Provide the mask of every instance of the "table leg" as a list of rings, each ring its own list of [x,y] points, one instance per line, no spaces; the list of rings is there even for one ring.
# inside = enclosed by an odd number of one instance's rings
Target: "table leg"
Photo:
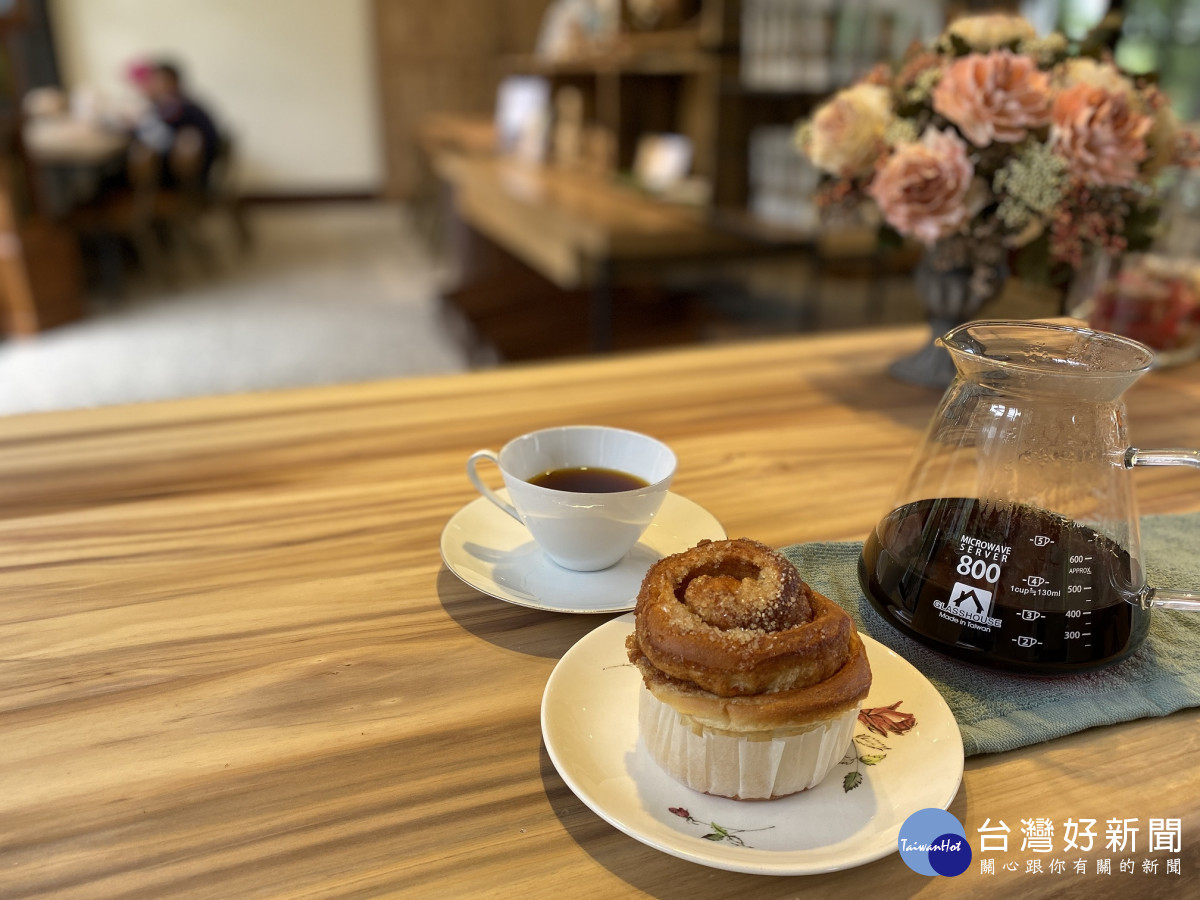
[[[613,345],[614,317],[614,300],[613,295],[614,285],[613,264],[611,260],[604,260],[597,264],[591,294],[590,321],[590,340],[592,353],[604,353],[610,351]]]

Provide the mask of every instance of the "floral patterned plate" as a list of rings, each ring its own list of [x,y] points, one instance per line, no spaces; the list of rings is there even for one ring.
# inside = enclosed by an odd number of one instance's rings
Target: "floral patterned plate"
[[[947,808],[957,792],[964,768],[963,748],[956,721],[939,693],[911,664],[874,640],[863,635],[873,673],[873,685],[860,715],[855,737],[842,762],[817,788],[771,802],[740,802],[698,793],[673,780],[651,759],[638,736],[637,713],[641,676],[625,657],[624,640],[632,630],[633,615],[624,615],[591,631],[565,654],[548,679],[541,708],[542,733],[549,755],[562,778],[586,805],[621,832],[669,854],[707,866],[742,872],[779,875],[818,874],[857,866],[896,852],[900,826],[911,813],[927,807]]]

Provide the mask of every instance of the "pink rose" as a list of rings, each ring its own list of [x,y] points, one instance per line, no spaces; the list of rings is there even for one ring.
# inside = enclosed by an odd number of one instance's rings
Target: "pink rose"
[[[884,134],[892,116],[889,91],[884,86],[863,83],[842,90],[817,110],[813,117],[807,145],[802,148],[819,169],[840,177],[855,177],[868,175],[874,170],[876,162],[886,149]]]
[[[1049,74],[1039,70],[1031,58],[1014,54],[1007,50],[997,50],[984,55],[975,53],[957,59],[947,67],[932,95],[933,108],[957,126],[974,145],[984,147],[994,142],[1014,143],[1023,140],[1030,129],[1046,124],[1049,120],[1051,98]]]
[[[974,175],[974,168],[967,156],[967,145],[950,130],[928,129],[918,143],[901,144],[879,169],[867,191],[878,205],[886,221],[900,233],[930,244],[958,230],[970,216],[966,200]]]
[[[1146,139],[1154,120],[1132,107],[1130,96],[1087,83],[1079,83],[1062,90],[1055,99],[1052,108],[1051,148],[1069,162],[1072,173],[1082,182],[1097,185],[1126,186],[1137,178],[1139,163],[1146,158],[1148,151]]]

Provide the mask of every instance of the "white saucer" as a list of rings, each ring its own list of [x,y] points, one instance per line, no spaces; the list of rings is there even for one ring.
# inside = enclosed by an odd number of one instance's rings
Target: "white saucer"
[[[638,735],[637,714],[641,675],[627,660],[624,641],[632,630],[633,616],[627,615],[602,624],[575,644],[561,659],[548,680],[541,708],[542,735],[552,762],[575,794],[602,818],[631,837],[674,856],[708,866],[742,872],[777,875],[819,874],[858,866],[897,851],[900,827],[911,813],[928,807],[946,808],[957,794],[965,762],[958,726],[941,695],[911,664],[878,642],[863,635],[873,674],[873,685],[863,708],[889,707],[900,700],[899,712],[913,713],[917,723],[905,734],[871,734],[859,718],[854,744],[859,758],[838,765],[818,787],[770,802],[741,802],[694,792],[665,773],[649,755]],[[857,770],[862,783],[847,792],[846,778]]]
[[[563,613],[613,613],[631,610],[645,573],[657,559],[692,547],[704,538],[718,540],[727,537],[720,523],[704,507],[676,494],[668,494],[655,518],[636,546],[619,563],[603,571],[583,573],[567,570],[550,561],[535,544],[526,528],[485,498],[476,499],[452,516],[441,535],[441,556],[448,569],[467,584],[491,596],[521,606]]]

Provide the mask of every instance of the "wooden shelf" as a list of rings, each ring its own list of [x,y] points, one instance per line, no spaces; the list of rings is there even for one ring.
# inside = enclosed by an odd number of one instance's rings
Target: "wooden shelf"
[[[755,204],[756,183],[751,182],[751,145],[761,128],[788,127],[805,116],[833,90],[833,85],[781,87],[744,82],[741,25],[744,13],[742,0],[704,0],[692,7],[697,15],[684,25],[664,31],[627,31],[586,53],[567,59],[549,59],[530,54],[506,59],[507,72],[545,77],[554,95],[565,87],[580,92],[583,126],[600,135],[599,145],[611,137],[611,163],[619,172],[631,169],[643,136],[674,132],[688,137],[692,146],[692,173],[712,187],[707,210],[724,218],[716,225],[769,246],[809,242],[813,236],[756,219],[749,211]]]
[[[638,54],[662,52],[696,51],[705,47],[704,35],[698,23],[667,30],[651,31],[626,31],[618,38],[618,52]]]
[[[627,54],[609,53],[555,60],[531,55],[514,56],[505,60],[505,69],[512,74],[539,75],[547,77],[563,76],[612,75],[688,75],[705,71],[713,65],[710,55],[698,50],[679,49]]]
[[[748,85],[734,77],[721,78],[719,90],[722,97],[735,99],[744,98],[752,100],[758,98],[774,100],[783,99],[791,99],[815,101],[825,99],[836,89],[832,86],[824,88],[774,87]]]

